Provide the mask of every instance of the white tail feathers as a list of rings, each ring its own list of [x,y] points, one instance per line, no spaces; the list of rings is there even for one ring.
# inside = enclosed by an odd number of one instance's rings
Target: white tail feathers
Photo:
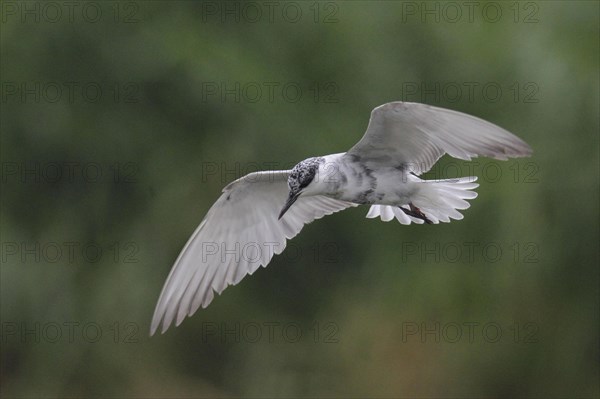
[[[477,177],[463,177],[465,178],[438,180],[424,180],[418,183],[423,185],[417,191],[411,199],[413,205],[421,210],[421,211],[432,223],[436,224],[440,222],[450,222],[450,219],[460,220],[464,217],[458,210],[468,209],[470,205],[466,200],[477,198],[477,192],[471,191],[479,186],[476,182]],[[386,222],[395,218],[402,224],[409,225],[411,222],[419,224],[424,223],[424,220],[411,216],[405,214],[398,206],[384,205],[372,205],[366,217],[369,218],[375,218],[379,216],[381,220]],[[408,211],[409,205],[403,205]]]

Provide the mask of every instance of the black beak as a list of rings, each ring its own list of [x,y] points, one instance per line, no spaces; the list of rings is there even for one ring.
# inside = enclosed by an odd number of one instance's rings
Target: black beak
[[[282,218],[283,216],[296,201],[298,198],[300,194],[300,192],[292,195],[291,191],[286,202],[279,215],[278,220]]]

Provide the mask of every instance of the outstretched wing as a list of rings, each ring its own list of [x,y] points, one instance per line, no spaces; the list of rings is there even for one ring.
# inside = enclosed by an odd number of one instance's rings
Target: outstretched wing
[[[190,316],[202,305],[203,309],[212,301],[215,291],[220,294],[228,285],[236,285],[245,275],[254,273],[260,266],[266,266],[274,255],[283,252],[287,240],[297,235],[306,223],[352,206],[357,205],[323,196],[300,197],[282,219],[278,221],[278,213],[288,197],[287,179],[290,171],[252,172],[223,188],[223,193],[212,207],[180,253],[166,281],[157,304],[151,326],[151,334],[155,333],[162,320],[162,332],[166,331],[174,320],[178,326],[186,316]]]
[[[445,152],[453,157],[466,160],[479,156],[485,156],[505,161],[510,157],[523,157],[531,155],[532,151],[528,144],[511,133],[487,121],[459,112],[417,103],[393,102],[379,106],[372,111],[367,130],[363,137],[347,154],[356,157],[368,165],[395,167],[402,168],[417,175],[427,172]]]

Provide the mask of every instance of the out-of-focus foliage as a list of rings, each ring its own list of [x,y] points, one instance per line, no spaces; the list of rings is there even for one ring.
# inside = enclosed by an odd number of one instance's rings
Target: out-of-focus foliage
[[[2,365],[0,383],[3,397],[117,396],[122,397],[310,396],[405,397],[598,397],[598,385],[598,257],[599,7],[597,2],[477,2],[471,18],[463,2],[274,2],[268,3],[214,2],[76,2],[72,14],[64,3],[2,1],[1,40],[2,263],[1,268]],[[307,157],[345,151],[362,136],[371,108],[394,99],[423,102],[463,111],[497,123],[525,139],[535,149],[533,158],[503,163],[480,158],[475,166],[445,158],[428,176],[437,177],[474,174],[480,176],[479,195],[461,221],[435,226],[410,226],[365,219],[366,207],[349,210],[310,224],[293,242],[292,253],[276,257],[268,267],[227,290],[208,307],[165,335],[148,338],[149,322],[164,279],[182,246],[228,181],[255,169],[288,167]],[[273,342],[269,342],[269,323],[275,323]],[[256,329],[263,336],[254,344]]]

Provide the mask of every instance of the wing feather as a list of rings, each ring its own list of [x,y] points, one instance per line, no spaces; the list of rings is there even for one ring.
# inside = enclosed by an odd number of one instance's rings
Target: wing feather
[[[532,151],[528,144],[511,133],[500,127],[476,117],[459,112],[418,103],[392,102],[375,108],[372,112],[367,130],[362,139],[348,151],[349,155],[360,157],[361,161],[372,166],[381,166],[402,167],[418,175],[427,172],[445,152],[453,157],[466,160],[479,156],[484,156],[505,161],[510,157],[523,157],[531,155]]]
[[[200,306],[207,307],[214,297],[214,292],[221,293],[227,286],[236,284],[245,276],[253,273],[261,266],[266,266],[275,254],[280,254],[285,248],[287,240],[298,234],[304,225],[314,220],[357,204],[319,196],[301,196],[280,221],[276,218],[288,195],[287,179],[291,171],[253,172],[223,188],[223,193],[211,208],[204,219],[188,241],[178,257],[165,283],[156,307],[151,326],[151,334],[155,333],[162,322],[162,332],[166,331],[174,321],[177,326],[188,316],[194,314]]]

